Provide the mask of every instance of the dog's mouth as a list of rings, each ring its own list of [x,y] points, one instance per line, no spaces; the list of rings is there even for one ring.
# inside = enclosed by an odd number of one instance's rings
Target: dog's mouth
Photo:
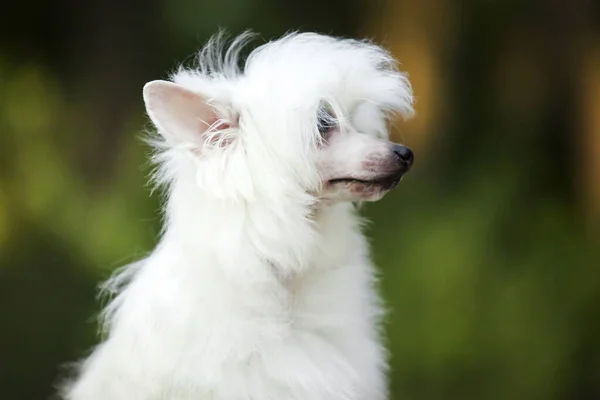
[[[403,175],[394,174],[389,176],[368,180],[353,178],[349,177],[332,179],[328,181],[330,185],[344,185],[348,186],[357,185],[369,187],[377,187],[383,190],[390,190],[397,186],[401,180]]]

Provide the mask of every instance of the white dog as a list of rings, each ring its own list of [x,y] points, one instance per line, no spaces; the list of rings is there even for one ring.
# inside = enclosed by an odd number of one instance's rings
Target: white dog
[[[259,47],[250,54],[243,69],[238,68],[239,51],[251,35],[241,35],[226,50],[219,34],[200,52],[196,69],[179,69],[168,81],[152,81],[143,88],[147,112],[159,134],[156,140],[157,181],[167,187],[164,231],[158,247],[145,259],[127,267],[108,283],[107,288],[117,294],[103,314],[107,337],[80,366],[80,376],[66,387],[62,397],[69,400],[379,400],[387,398],[387,358],[378,327],[383,310],[374,285],[374,271],[354,203],[378,200],[398,183],[414,162],[411,149],[387,141],[386,118],[395,112],[408,116],[412,111],[412,92],[408,81],[387,52],[370,43],[306,33],[289,35]]]

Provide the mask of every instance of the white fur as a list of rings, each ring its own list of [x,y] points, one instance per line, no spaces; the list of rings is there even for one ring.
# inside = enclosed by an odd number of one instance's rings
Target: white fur
[[[383,310],[374,286],[375,280],[368,247],[351,200],[366,200],[327,186],[332,173],[368,174],[357,160],[379,154],[387,141],[386,118],[388,112],[411,113],[412,96],[407,79],[396,70],[392,58],[377,46],[363,42],[337,39],[315,34],[293,34],[261,46],[250,55],[243,70],[237,67],[238,53],[248,36],[240,36],[222,59],[223,39],[217,36],[201,51],[196,69],[181,69],[172,76],[172,83],[152,82],[143,91],[148,112],[160,134],[156,140],[157,180],[167,188],[164,231],[157,248],[146,258],[125,268],[105,286],[116,295],[103,314],[107,337],[81,365],[79,377],[62,392],[66,400],[375,400],[387,399],[387,358],[378,327]],[[331,109],[337,125],[329,146],[319,135],[316,125],[319,105],[325,102]]]

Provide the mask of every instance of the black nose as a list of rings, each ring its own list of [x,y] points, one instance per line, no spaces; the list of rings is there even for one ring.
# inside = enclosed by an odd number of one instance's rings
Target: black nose
[[[400,145],[394,145],[392,150],[399,160],[404,163],[409,167],[413,164],[414,159],[414,155],[411,149],[407,147]]]

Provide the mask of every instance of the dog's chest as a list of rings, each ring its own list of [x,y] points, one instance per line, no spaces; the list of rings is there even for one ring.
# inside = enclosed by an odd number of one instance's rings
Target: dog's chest
[[[213,304],[211,312],[192,319],[194,326],[188,325],[195,334],[182,334],[177,344],[180,360],[173,363],[185,367],[191,380],[198,376],[199,382],[189,382],[190,385],[212,388],[216,392],[215,399],[269,398],[274,393],[282,393],[278,398],[317,399],[352,399],[349,393],[371,393],[369,399],[378,399],[377,391],[382,390],[380,368],[385,362],[375,325],[375,296],[367,280],[369,266],[358,265],[300,275],[289,275],[280,281],[280,287],[237,290],[225,295],[231,296],[220,305]],[[295,398],[289,395],[291,390],[296,391]]]

